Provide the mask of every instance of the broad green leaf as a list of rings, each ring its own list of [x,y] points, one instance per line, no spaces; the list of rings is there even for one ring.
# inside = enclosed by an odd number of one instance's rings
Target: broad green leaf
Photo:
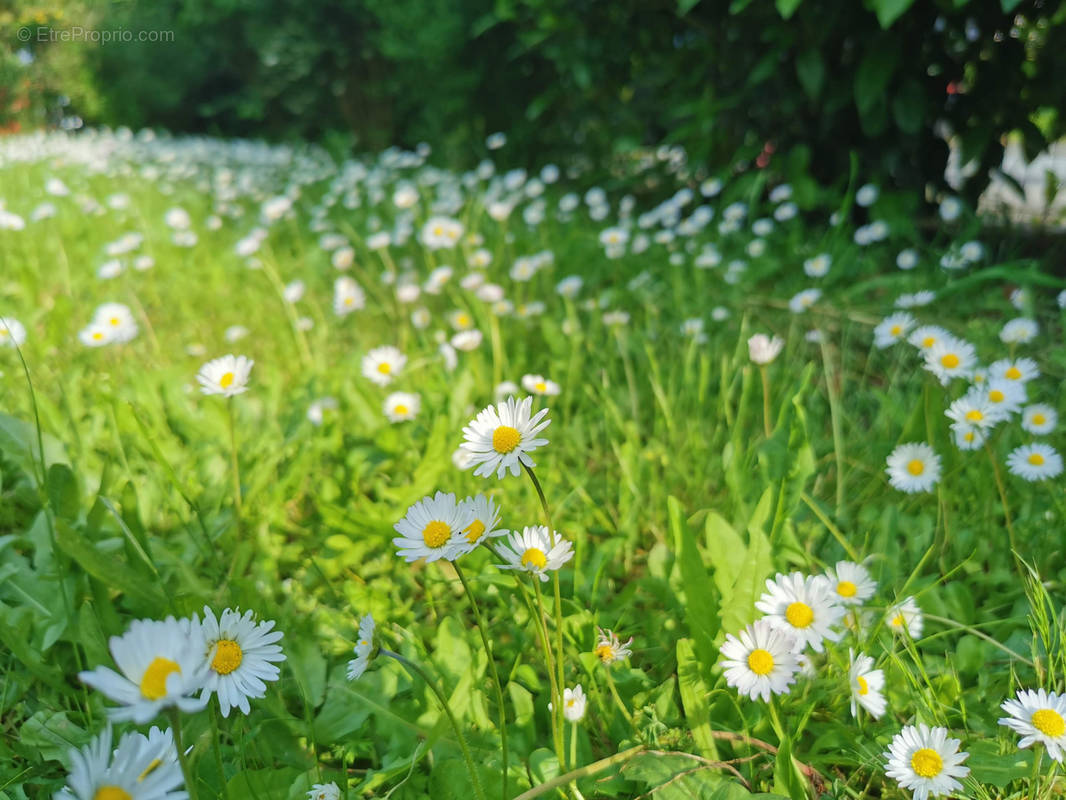
[[[775,0],[775,4],[778,11],[781,15],[783,19],[787,20],[793,15],[800,5],[803,0]]]
[[[680,586],[685,598],[685,616],[686,624],[693,637],[697,655],[702,662],[709,664],[716,660],[717,655],[713,642],[718,632],[718,602],[713,583],[705,568],[696,540],[690,530],[678,500],[673,497],[668,497],[668,515],[674,550],[676,555],[675,570],[680,579]]]
[[[915,134],[920,130],[925,119],[926,113],[926,96],[921,84],[913,80],[909,80],[902,85],[891,101],[893,118],[902,132],[909,134]]]
[[[45,759],[59,761],[69,768],[69,751],[85,744],[90,737],[88,732],[68,719],[66,711],[56,712],[41,710],[24,722],[19,730],[18,737],[20,744],[33,748]]]
[[[678,0],[678,7],[677,12],[679,16],[684,16],[701,1],[699,0]]]
[[[971,754],[965,763],[971,770],[971,778],[982,784],[989,784],[999,789],[1005,789],[1011,781],[1024,779],[1032,774],[1033,754],[1032,750],[1016,751],[1001,755],[997,752],[997,743],[990,741],[975,741],[966,743],[966,750]]]
[[[871,113],[879,103],[884,104],[884,94],[898,62],[900,53],[897,43],[890,39],[876,39],[867,49],[855,74],[854,87],[855,102],[861,116],[865,117]]]
[[[872,3],[880,25],[884,29],[889,28],[893,23],[897,19],[914,3],[914,0],[873,0]]]
[[[804,91],[811,100],[817,99],[821,92],[825,81],[825,66],[820,52],[816,49],[810,48],[799,54],[796,59],[797,76]]]
[[[710,691],[702,677],[703,669],[711,665],[701,665],[696,659],[692,641],[688,639],[679,639],[676,646],[678,683],[683,707],[687,724],[703,756],[712,759],[717,759],[717,750],[710,722],[710,707],[707,701]]]
[[[47,495],[52,508],[57,516],[73,521],[77,519],[79,507],[80,494],[76,478],[72,470],[65,464],[57,463],[51,465],[48,469],[46,480]]]

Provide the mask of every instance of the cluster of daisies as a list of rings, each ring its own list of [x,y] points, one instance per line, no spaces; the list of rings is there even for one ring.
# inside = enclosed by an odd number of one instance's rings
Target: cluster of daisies
[[[1027,357],[1004,357],[985,367],[980,365],[975,346],[936,325],[919,325],[909,312],[898,312],[887,317],[874,330],[874,345],[883,349],[900,342],[907,342],[921,354],[924,367],[949,389],[958,384],[965,387],[950,403],[946,411],[955,445],[961,450],[974,450],[984,446],[997,426],[1019,418],[1022,430],[1033,438],[1054,433],[1058,420],[1057,410],[1049,404],[1029,402],[1029,388],[1041,374],[1036,362]],[[907,443],[899,445],[887,458],[887,471],[891,485],[904,492],[928,492],[938,483],[941,473],[939,457],[927,443]],[[1050,445],[1040,440],[1016,446],[1005,460],[1011,473],[1028,481],[1038,481],[1056,477],[1063,472],[1062,456]],[[1000,338],[1012,348],[1031,341],[1038,333],[1036,321],[1020,317],[1009,321],[1001,328]]]
[[[872,597],[878,586],[863,565],[845,561],[819,575],[780,574],[766,582],[767,590],[754,605],[765,615],[736,635],[729,634],[721,648],[721,663],[727,683],[753,700],[769,701],[773,695],[786,695],[799,677],[816,677],[817,669],[808,652],[822,654],[828,642],[839,642],[847,629],[856,637],[866,632],[872,638],[882,626],[913,641],[921,637],[924,626],[922,613],[912,596],[890,607],[880,623],[861,606]],[[961,740],[949,738],[947,729],[920,724],[904,726],[893,738],[883,755],[886,774],[913,793],[915,800],[948,794],[963,788],[959,780],[968,776],[970,769],[962,764],[969,754],[960,751]],[[1019,734],[1020,749],[1039,742],[1054,761],[1061,763],[1066,749],[1066,695],[1041,690],[1018,690],[1016,698],[1003,701],[1002,708],[1007,715],[998,722]],[[849,647],[847,677],[852,717],[858,717],[860,707],[878,720],[888,711],[883,670],[875,667],[875,659]]]
[[[218,615],[209,607],[203,608],[203,617],[134,620],[123,635],[110,637],[109,648],[117,670],[104,666],[79,673],[79,679],[118,705],[108,708],[109,725],[83,748],[70,751],[71,768],[67,787],[56,794],[56,800],[131,800],[184,800],[188,795],[180,789],[184,781],[178,750],[180,746],[171,729],[152,728],[147,737],[139,733],[126,733],[113,751],[111,721],[145,725],[166,711],[190,713],[202,710],[214,695],[223,718],[234,709],[250,714],[250,700],[266,696],[266,682],[277,680],[281,672],[276,664],[286,659],[279,642],[284,634],[274,629],[274,621],[257,622],[252,611],[241,612],[226,608]]]

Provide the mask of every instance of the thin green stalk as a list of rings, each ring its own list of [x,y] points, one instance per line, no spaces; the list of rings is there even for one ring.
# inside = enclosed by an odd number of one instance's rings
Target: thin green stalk
[[[507,782],[509,754],[506,719],[506,711],[502,687],[489,638],[475,597],[458,562],[453,562],[453,566],[463,586],[471,605],[486,653],[497,698],[502,755],[502,791],[501,798],[507,799]]]
[[[217,719],[219,713],[218,706],[212,704],[210,715],[214,744],[213,748],[215,756],[216,764],[222,788],[222,796],[224,800],[228,800],[229,795],[228,790],[228,785],[226,781],[222,757],[220,733]]]
[[[605,665],[606,678],[610,693],[616,704],[631,727],[634,727],[632,715],[618,694],[609,665]]]
[[[530,789],[518,796],[513,800],[531,800],[557,788],[586,777],[590,777],[604,771],[612,766],[625,762],[645,749],[645,745],[639,745],[563,774]]]
[[[761,364],[759,368],[761,379],[763,395],[763,411],[765,436],[769,438],[772,434],[770,399],[770,387],[767,366]]]
[[[1020,557],[1005,488],[998,464],[989,444],[986,439],[985,449],[991,463],[995,480],[1003,508],[1011,551],[1020,576],[1024,582],[1025,574],[1019,561]]]
[[[577,741],[578,725],[576,722],[571,724],[571,730],[569,754],[569,763],[576,766],[577,758]]]
[[[179,762],[184,778],[186,790],[189,795],[189,800],[197,800],[198,795],[195,785],[194,777],[191,771],[182,740],[181,713],[176,707],[170,707],[167,712],[172,724],[173,735]]]
[[[234,400],[231,396],[227,401],[227,407],[231,449],[231,466],[236,523],[238,534],[240,530],[240,520],[242,512],[242,506],[241,489],[236,432],[235,417],[233,407]]]
[[[394,659],[406,668],[420,677],[434,694],[442,707],[452,727],[460,746],[477,797],[481,800],[486,800],[469,748],[456,719],[444,694],[422,667],[397,653],[381,648],[380,654]]]
[[[840,391],[836,383],[837,374],[832,367],[827,345],[823,340],[820,345],[823,361],[824,372],[828,395],[836,468],[836,501],[835,514],[839,517],[842,512],[845,496],[844,443],[839,404]]]
[[[853,561],[858,562],[861,560],[858,553],[847,540],[844,535],[839,529],[822,511],[807,493],[803,492],[801,495],[801,499],[830,532]]]
[[[1036,663],[999,642],[994,638],[971,626],[963,624],[951,619],[923,612],[923,617],[927,620],[940,623],[946,626],[960,630],[984,640],[993,646],[1021,662],[1036,669]]]
[[[621,356],[629,394],[633,421],[636,425],[639,420],[639,408],[637,388],[630,358],[621,331],[621,327],[615,326],[614,332],[620,356]]]
[[[533,580],[535,598],[539,616],[543,647],[549,679],[552,708],[550,715],[554,748],[561,768],[564,763],[564,750],[562,738],[562,687],[557,680],[551,646],[547,622],[547,617],[544,607],[539,578],[534,575]]]

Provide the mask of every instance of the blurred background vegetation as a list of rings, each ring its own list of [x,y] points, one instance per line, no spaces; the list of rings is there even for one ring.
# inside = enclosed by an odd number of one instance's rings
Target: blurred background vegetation
[[[695,160],[724,165],[736,157],[763,166],[786,155],[806,173],[825,183],[846,179],[852,152],[863,171],[900,188],[942,183],[949,133],[978,169],[964,191],[974,200],[1001,159],[1006,134],[1018,136],[1031,157],[1063,135],[1066,81],[1066,4],[1058,0],[419,0],[119,0],[7,0],[0,8],[0,130],[8,132],[47,125],[119,125],[270,139],[312,139],[343,153],[430,141],[438,158],[463,165],[482,157],[487,133],[507,132],[509,162],[532,165],[579,156],[595,163],[645,145],[681,143]],[[129,31],[130,42],[54,41],[56,31]],[[170,42],[138,42],[142,31],[173,31]]]

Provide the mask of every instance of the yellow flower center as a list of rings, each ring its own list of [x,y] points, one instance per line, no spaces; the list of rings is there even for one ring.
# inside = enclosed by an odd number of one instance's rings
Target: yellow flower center
[[[119,787],[111,785],[102,787],[93,795],[93,800],[132,800],[132,796],[126,791]]]
[[[138,782],[142,781],[151,773],[162,764],[161,759],[154,759],[137,778]]]
[[[104,338],[102,333],[98,331],[97,331],[92,334],[92,339],[95,341],[99,341],[103,339]]]
[[[922,748],[915,752],[911,759],[911,767],[918,776],[925,778],[932,778],[940,774],[943,768],[943,761],[940,755],[934,750],[927,748]]]
[[[893,325],[890,330],[890,334],[895,337],[898,337],[902,332],[902,327],[899,325]]]
[[[501,425],[494,430],[493,437],[493,447],[498,453],[505,454],[512,452],[518,446],[521,441],[521,434],[517,429],[505,425]]]
[[[958,356],[952,353],[948,353],[941,357],[941,362],[944,367],[949,369],[953,369],[959,366],[960,361]]]
[[[613,660],[614,656],[614,651],[610,644],[604,643],[597,646],[594,652],[597,657],[604,663],[607,663]]]
[[[1040,709],[1033,713],[1031,720],[1032,725],[1038,730],[1045,735],[1054,738],[1061,737],[1066,731],[1066,720],[1056,711],[1052,709]]]
[[[344,298],[343,302],[345,306],[351,306],[354,302],[354,298],[350,297],[345,297],[347,298]]]
[[[232,673],[239,667],[243,659],[243,652],[240,646],[236,641],[223,639],[217,642],[217,648],[215,656],[210,666],[217,674],[226,675]]]
[[[993,389],[989,393],[988,397],[991,402],[1000,403],[1004,401],[1005,397],[1004,393],[1000,390]]]
[[[472,544],[476,543],[485,531],[486,527],[482,521],[475,519],[464,531],[467,537],[468,541]]]
[[[930,348],[936,342],[935,337],[928,336],[923,339],[922,344],[923,348]]]
[[[1017,380],[1022,377],[1022,373],[1018,368],[1014,366],[1010,366],[1005,373],[1005,377],[1012,380]]]
[[[804,603],[796,601],[790,604],[786,609],[785,616],[790,625],[797,628],[806,628],[811,625],[814,619],[814,613],[810,606]]]
[[[868,694],[869,690],[868,684],[866,680],[863,676],[857,676],[856,681],[858,688],[858,693],[860,696],[864,696]]]
[[[167,695],[166,682],[169,675],[175,672],[181,674],[181,667],[175,662],[162,657],[157,657],[149,665],[142,677],[140,684],[141,695],[150,700],[157,700]]]
[[[219,385],[224,389],[228,388],[233,384],[235,377],[233,372],[227,372],[222,375],[219,381]]]
[[[1045,463],[1045,459],[1041,454],[1037,452],[1033,452],[1028,456],[1027,460],[1030,465],[1036,466],[1040,466]]]
[[[907,464],[907,469],[910,474],[914,476],[919,476],[925,471],[924,463],[919,459],[913,459]]]
[[[538,569],[544,569],[547,564],[546,554],[538,548],[529,548],[522,554],[521,563],[523,567],[531,565]]]
[[[1045,424],[1046,418],[1043,414],[1039,413],[1032,414],[1031,423],[1034,425],[1040,426]]]
[[[430,521],[423,530],[423,538],[426,545],[431,548],[436,549],[441,547],[449,540],[451,533],[450,526],[443,522],[439,521]]]
[[[469,326],[471,321],[469,317],[465,314],[461,314],[456,317],[456,321],[457,325],[461,327],[465,327]]]
[[[545,392],[547,388],[546,383],[542,381],[543,382],[537,382],[534,387],[537,392],[541,393]]]
[[[899,627],[905,627],[905,620],[904,616],[900,613],[895,616],[890,623],[893,627],[901,628]]]
[[[112,317],[109,321],[111,326],[116,327],[120,324],[120,319],[116,317]]]
[[[438,225],[434,227],[432,232],[436,236],[442,236],[444,232],[442,227]]]
[[[380,374],[387,375],[391,373],[391,365],[386,362],[378,363],[377,370]]]
[[[397,404],[394,408],[394,413],[398,415],[406,415],[408,412],[408,407],[403,404]]]
[[[774,659],[771,653],[764,649],[758,648],[752,650],[749,655],[747,661],[750,670],[757,675],[764,676],[770,674],[774,667]]]
[[[981,421],[984,417],[983,413],[977,409],[972,409],[967,412],[965,416],[966,420],[973,422]]]
[[[975,438],[975,434],[971,431],[967,431],[963,436],[964,440],[967,442],[973,442]]]
[[[854,597],[857,592],[857,586],[851,581],[844,580],[839,582],[836,587],[836,590],[839,595],[843,597]]]

